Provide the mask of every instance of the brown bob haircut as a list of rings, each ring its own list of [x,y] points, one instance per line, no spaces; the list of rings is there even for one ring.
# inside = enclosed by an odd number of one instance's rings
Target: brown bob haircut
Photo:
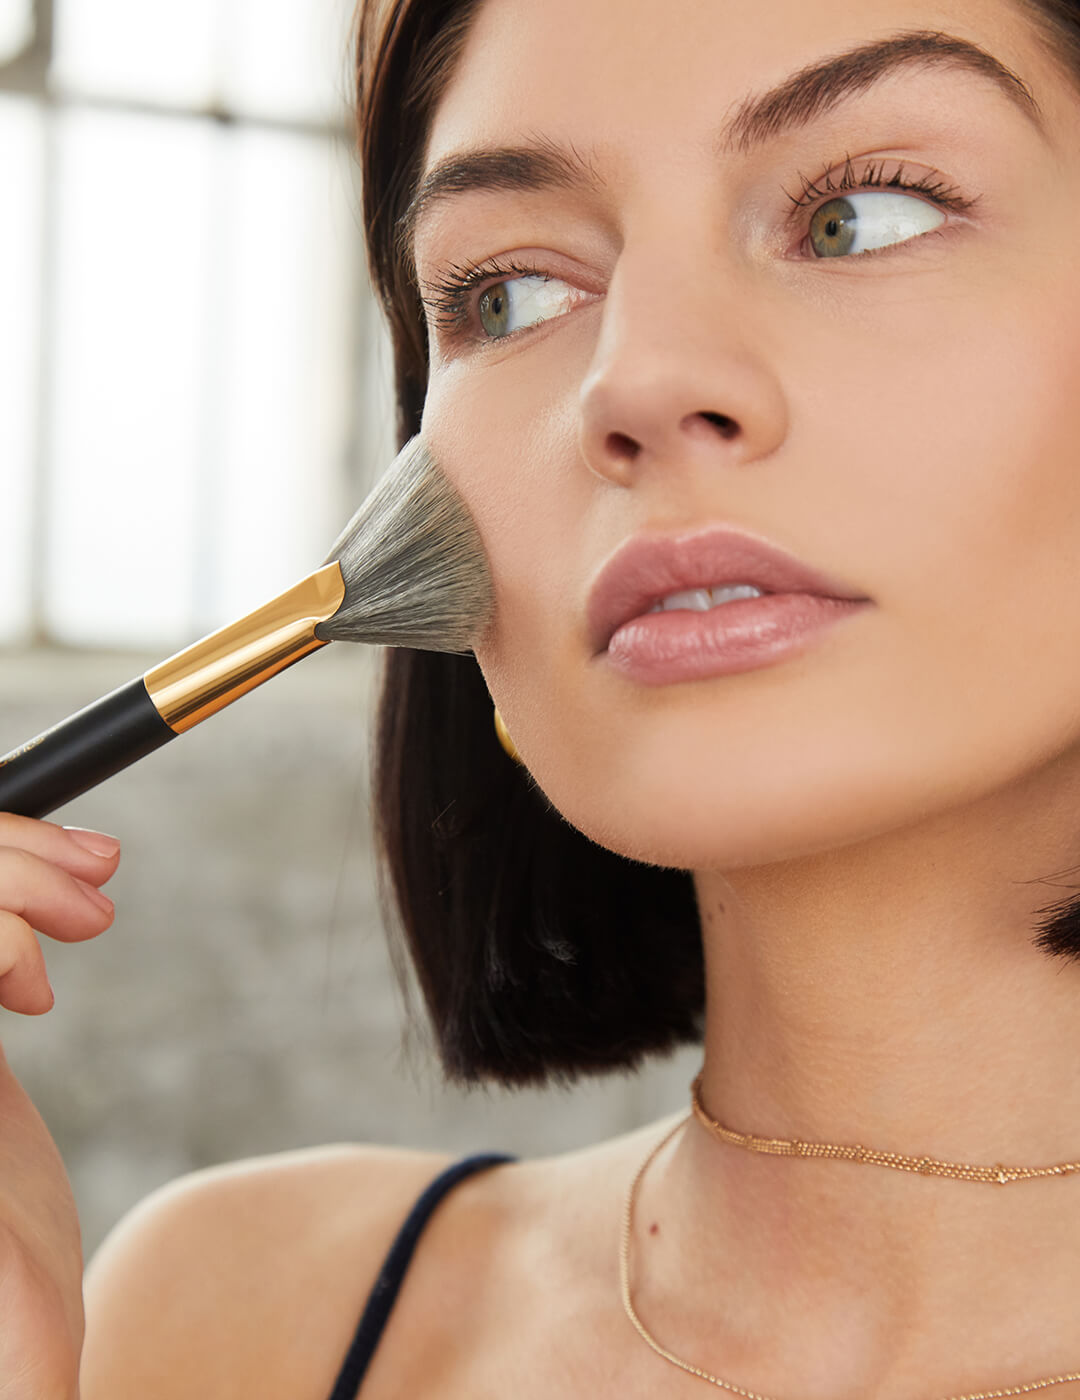
[[[495,736],[491,698],[475,657],[390,648],[385,652],[374,739],[373,810],[382,901],[398,980],[408,997],[408,977],[399,944],[412,960],[447,1080],[463,1084],[566,1085],[581,1076],[636,1069],[644,1058],[703,1040],[704,969],[698,912],[691,873],[629,861],[591,842],[558,813],[525,769],[507,756]],[[418,183],[431,118],[481,0],[361,0],[356,19],[357,120],[365,228],[372,281],[387,317],[393,344],[399,443],[419,432],[428,374],[427,331],[408,249],[400,237],[403,214]],[[1073,75],[1080,73],[1080,0],[1017,0]],[[1036,943],[1051,955],[1080,959],[1080,900],[1048,906]]]

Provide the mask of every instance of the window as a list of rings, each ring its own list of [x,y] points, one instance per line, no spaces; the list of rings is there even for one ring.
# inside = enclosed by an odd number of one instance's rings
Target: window
[[[0,240],[0,480],[6,518],[0,562],[0,641],[159,648],[178,646],[258,605],[317,567],[353,508],[393,453],[386,350],[366,282],[348,125],[348,5],[338,0],[187,0],[181,5],[152,5],[143,0],[43,0],[0,0],[0,139],[7,185]]]
[[[32,0],[0,0],[0,63],[7,63],[25,50],[30,44],[34,35],[34,21]]]

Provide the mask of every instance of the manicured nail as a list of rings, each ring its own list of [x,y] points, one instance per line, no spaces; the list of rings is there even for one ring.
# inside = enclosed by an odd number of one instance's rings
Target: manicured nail
[[[112,900],[96,888],[74,876],[76,883],[91,900],[105,912],[112,914],[115,908]]]
[[[113,836],[91,830],[72,827],[64,827],[67,833],[77,844],[94,854],[103,857],[113,857],[120,848],[120,841]]]

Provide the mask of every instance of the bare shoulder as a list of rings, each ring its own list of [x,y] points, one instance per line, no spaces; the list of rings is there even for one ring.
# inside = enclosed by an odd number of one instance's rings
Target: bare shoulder
[[[266,1400],[326,1400],[384,1256],[414,1200],[455,1155],[375,1146],[339,1146],[262,1158],[194,1174],[154,1193],[121,1222],[91,1263],[86,1282],[87,1328],[81,1400],[231,1400],[243,1394]],[[625,1322],[611,1288],[622,1190],[657,1127],[653,1125],[570,1153],[515,1161],[469,1176],[443,1200],[427,1225],[363,1384],[366,1400],[399,1400],[402,1395],[478,1400],[505,1393],[511,1374],[519,1395],[593,1395],[623,1354]],[[566,1337],[588,1337],[585,1354],[567,1351]],[[555,1333],[565,1338],[562,1350],[550,1347]]]
[[[173,1400],[259,1394],[262,1400],[325,1400],[378,1268],[412,1202],[452,1158],[447,1154],[373,1145],[342,1145],[277,1154],[194,1173],[153,1193],[120,1222],[91,1261],[85,1284],[87,1324],[80,1400]]]

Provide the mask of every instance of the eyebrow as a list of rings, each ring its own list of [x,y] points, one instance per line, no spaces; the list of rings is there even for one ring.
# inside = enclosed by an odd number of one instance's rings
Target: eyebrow
[[[862,44],[804,67],[771,89],[743,100],[721,133],[721,148],[744,153],[782,134],[806,126],[900,70],[917,67],[946,68],[971,72],[989,79],[1042,131],[1041,110],[1031,89],[1020,76],[978,45],[945,32],[910,31]],[[465,192],[569,190],[595,192],[603,183],[596,169],[574,148],[543,139],[525,145],[468,151],[443,157],[424,177],[398,222],[398,248],[408,254],[421,217],[442,201]]]
[[[457,194],[472,191],[541,191],[547,189],[596,190],[604,183],[596,170],[576,148],[541,138],[527,145],[480,150],[451,155],[441,160],[427,173],[399,220],[397,238],[399,247],[404,250],[411,246],[420,217],[436,204]]]
[[[743,153],[794,128],[803,127],[900,70],[911,67],[960,69],[989,79],[1042,130],[1041,112],[1033,92],[1020,76],[975,43],[941,32],[911,31],[864,44],[805,67],[769,91],[743,101],[724,131],[723,146]]]

